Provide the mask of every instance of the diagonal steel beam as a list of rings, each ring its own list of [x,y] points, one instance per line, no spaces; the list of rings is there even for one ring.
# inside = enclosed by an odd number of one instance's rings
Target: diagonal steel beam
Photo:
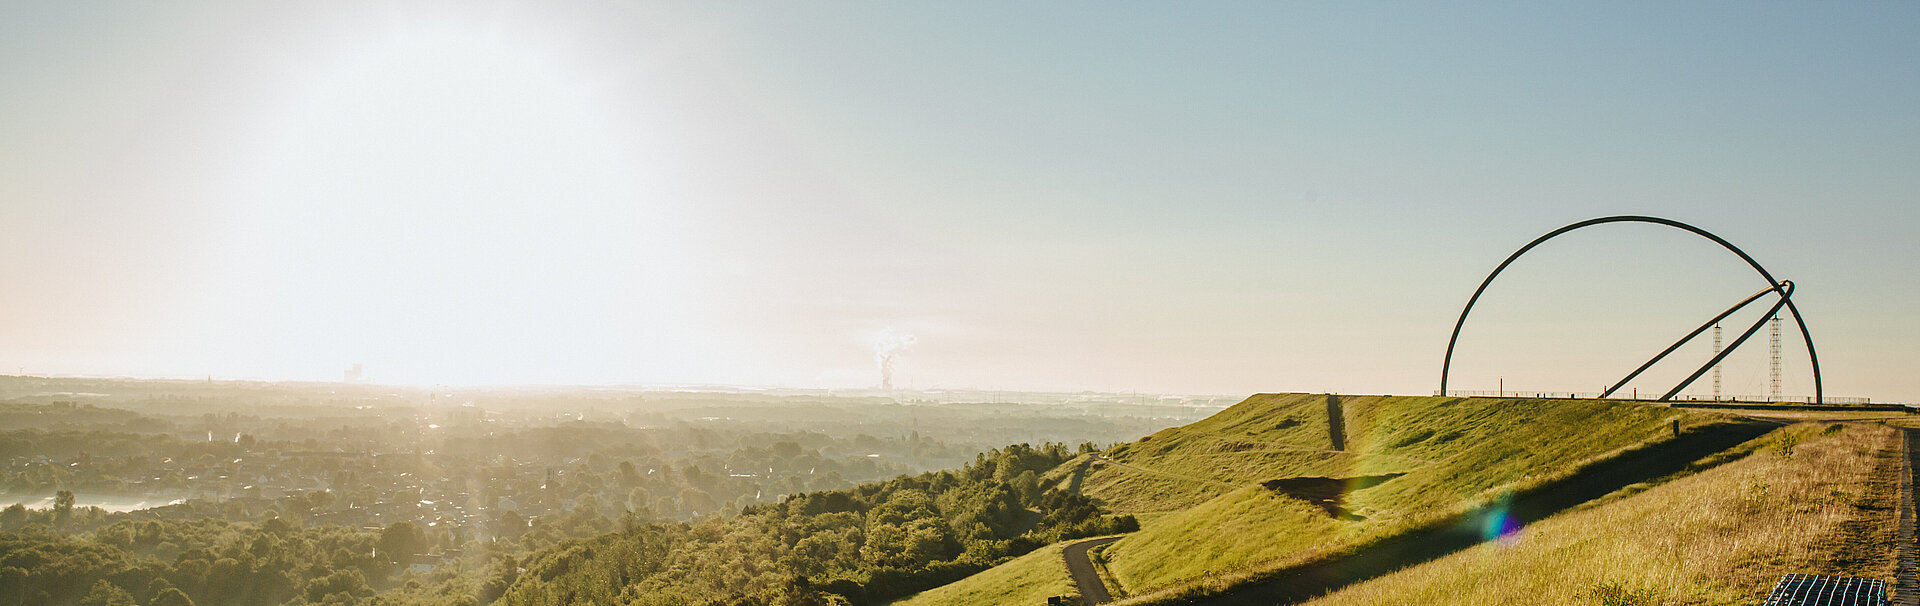
[[[1608,388],[1600,397],[1605,398],[1621,388],[1645,371],[1687,343],[1727,317],[1737,312],[1758,299],[1770,293],[1780,292],[1784,298],[1792,287],[1790,281],[1784,281],[1779,284],[1759,291],[1704,323],[1643,364],[1628,375]]]
[[[1698,369],[1685,380],[1660,397],[1658,401],[1666,401],[1685,388],[1730,354],[1754,334],[1780,311],[1782,307],[1788,305],[1793,289],[1793,284],[1789,281],[1784,281],[1785,288],[1780,295],[1780,300],[1773,305],[1771,309],[1727,347]]]

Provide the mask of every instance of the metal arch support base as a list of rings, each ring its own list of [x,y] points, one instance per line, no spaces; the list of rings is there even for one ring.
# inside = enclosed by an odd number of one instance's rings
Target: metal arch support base
[[[1794,319],[1806,345],[1815,385],[1815,403],[1824,403],[1824,388],[1815,347],[1806,324],[1791,299],[1792,283],[1778,280],[1748,254],[1717,235],[1685,223],[1668,219],[1646,216],[1623,215],[1591,219],[1567,225],[1537,238],[1510,255],[1486,277],[1466,304],[1452,331],[1444,358],[1439,393],[1446,395],[1451,361],[1462,328],[1473,307],[1494,279],[1518,258],[1535,247],[1555,237],[1574,230],[1601,224],[1625,222],[1651,223],[1680,229],[1708,239],[1735,254],[1749,265],[1766,281],[1768,288],[1723,313],[1715,322],[1770,292],[1780,293],[1780,300],[1764,318],[1773,317],[1783,306]],[[1710,321],[1629,375],[1628,381],[1698,334],[1714,322]],[[1663,396],[1661,400],[1666,400],[1684,388],[1734,348],[1730,346],[1686,381]],[[1761,326],[1757,324],[1733,344],[1735,348]],[[1624,380],[1608,389],[1608,394],[1625,384]]]

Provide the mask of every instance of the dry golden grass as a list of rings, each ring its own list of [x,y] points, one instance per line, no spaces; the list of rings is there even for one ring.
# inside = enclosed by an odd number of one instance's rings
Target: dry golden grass
[[[1687,428],[1729,421],[1729,415],[1598,400],[1476,399],[1343,395],[1349,452],[1326,452],[1325,395],[1264,393],[1199,423],[1163,431],[1109,453],[1117,465],[1091,466],[1084,490],[1134,511],[1179,509],[1144,523],[1141,531],[1106,548],[1116,579],[1132,597],[1124,603],[1157,603],[1214,593],[1333,552],[1353,549],[1462,513],[1506,492],[1536,486],[1576,473],[1584,462],[1608,458],[1630,448],[1668,439],[1671,421]],[[1398,473],[1391,481],[1347,492],[1345,506],[1359,517],[1336,520],[1312,511],[1303,503],[1257,488],[1228,493],[1227,485],[1255,486],[1261,480],[1308,475],[1352,477]],[[1299,507],[1280,507],[1268,501],[1285,501]]]
[[[1063,596],[1078,601],[1078,590],[1071,578],[1062,558],[1062,549],[1073,540],[1046,546],[995,567],[950,584],[926,591],[894,602],[892,606],[972,606],[984,604],[1045,604],[1048,596]]]
[[[1509,537],[1351,587],[1310,603],[1319,606],[1390,604],[1693,605],[1758,603],[1779,574],[1809,572],[1891,579],[1901,437],[1899,431],[1879,424],[1800,424],[1769,434],[1751,456],[1626,497],[1554,517]]]

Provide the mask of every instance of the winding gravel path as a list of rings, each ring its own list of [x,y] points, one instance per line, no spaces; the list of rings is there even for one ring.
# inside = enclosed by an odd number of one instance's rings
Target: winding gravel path
[[[1063,558],[1072,577],[1078,587],[1084,603],[1090,605],[1106,603],[1113,599],[1086,554],[1090,548],[1111,543],[1121,538],[1116,536],[1085,540],[1068,545],[1063,549]]]

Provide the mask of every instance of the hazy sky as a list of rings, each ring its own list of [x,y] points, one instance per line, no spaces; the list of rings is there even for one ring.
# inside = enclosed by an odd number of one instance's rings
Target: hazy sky
[[[876,386],[875,342],[915,341],[896,361],[899,386],[1200,392],[1309,391],[1431,393],[1458,306],[1510,250],[1557,226],[1610,213],[1668,216],[1718,232],[1800,287],[1796,298],[1817,340],[1830,394],[1920,402],[1920,287],[1920,4],[1606,3],[1417,6],[1409,3],[354,3],[350,2],[104,3],[7,1],[0,8],[0,367],[9,372],[332,380],[357,361],[378,381],[445,384],[671,382],[830,387]],[[1453,387],[1595,390],[1765,282],[1714,245],[1661,226],[1610,225],[1555,240],[1510,269],[1467,323]],[[1768,376],[1765,331],[1725,366],[1725,393],[1764,394]],[[1810,393],[1805,349],[1792,337],[1785,348],[1785,391]],[[1705,342],[1636,387],[1662,390],[1707,357]],[[1728,341],[1760,315],[1759,307],[1727,324]]]

